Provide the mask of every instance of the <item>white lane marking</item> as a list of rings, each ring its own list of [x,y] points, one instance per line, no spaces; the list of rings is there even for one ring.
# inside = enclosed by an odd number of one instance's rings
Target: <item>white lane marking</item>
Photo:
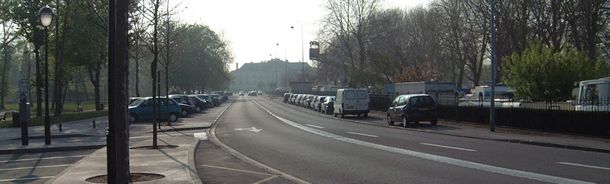
[[[0,163],[17,162],[27,161],[44,160],[58,159],[71,158],[75,158],[84,157],[88,155],[74,155],[76,156],[72,156],[54,157],[50,157],[36,158],[24,159],[10,160],[6,160],[0,161]]]
[[[0,182],[13,182],[26,181],[33,180],[44,179],[53,178],[56,176],[43,176],[39,177],[34,177],[18,178],[2,179],[0,179]]]
[[[275,176],[271,176],[262,180],[258,181],[252,184],[261,184],[276,178],[280,176],[277,175],[273,175]]]
[[[194,133],[194,137],[200,140],[208,140],[208,137],[206,132],[200,132],[198,133]]]
[[[247,131],[251,131],[256,133],[260,133],[259,132],[263,130],[261,129],[257,129],[256,127],[253,127],[249,128],[235,128],[236,131],[242,131],[246,130]]]
[[[364,136],[377,138],[379,136],[367,134],[355,132],[347,132],[345,133],[356,135]]]
[[[550,183],[563,183],[586,184],[591,184],[592,182],[583,181],[560,177],[512,169],[489,165],[441,156],[420,152],[399,148],[393,147],[362,141],[341,136],[320,130],[307,127],[287,119],[277,116],[254,100],[254,103],[279,120],[287,124],[305,131],[325,137],[358,145],[375,149],[401,154],[448,164],[468,168],[500,174],[517,177],[540,181]]]
[[[605,170],[610,170],[610,168],[598,166],[588,165],[575,163],[565,162],[558,162],[558,164],[568,165],[575,166],[585,167],[589,168]]]
[[[445,148],[459,150],[463,151],[467,151],[474,152],[478,150],[476,150],[469,149],[456,147],[451,146],[447,146],[435,144],[427,143],[421,143],[419,144],[430,146]]]
[[[40,168],[44,168],[61,167],[67,167],[71,165],[72,164],[65,164],[61,165],[53,165],[43,166],[27,167],[8,168],[4,168],[0,169],[0,171],[15,170],[30,169],[37,168],[35,169]]]
[[[204,164],[199,166],[202,166],[211,168],[220,169],[234,171],[249,173],[263,175],[272,176],[273,174],[257,172],[255,171],[244,170],[231,168],[218,166],[209,165]]]
[[[310,124],[306,124],[306,126],[314,127],[315,128],[324,129],[325,127],[314,125]]]

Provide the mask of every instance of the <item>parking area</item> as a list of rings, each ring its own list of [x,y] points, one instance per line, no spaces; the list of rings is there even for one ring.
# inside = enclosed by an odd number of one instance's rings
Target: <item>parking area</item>
[[[0,154],[0,183],[44,183],[53,178],[72,165],[95,150],[80,150],[78,151],[65,151],[57,152],[35,153],[11,154]]]

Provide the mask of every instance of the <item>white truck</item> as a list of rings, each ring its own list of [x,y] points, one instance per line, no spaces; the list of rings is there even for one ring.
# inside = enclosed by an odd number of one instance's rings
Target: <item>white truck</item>
[[[333,106],[334,108],[334,115],[336,118],[339,114],[343,119],[346,114],[354,114],[359,117],[363,116],[364,118],[368,118],[369,108],[369,95],[367,89],[360,89],[349,88],[345,89],[338,89],[336,94],[336,98]]]
[[[610,77],[601,78],[592,80],[587,80],[579,82],[578,93],[575,106],[575,111],[603,111],[607,112],[610,111]]]

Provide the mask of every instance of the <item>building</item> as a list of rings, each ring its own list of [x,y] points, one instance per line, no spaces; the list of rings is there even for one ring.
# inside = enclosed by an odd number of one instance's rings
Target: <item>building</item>
[[[263,90],[265,91],[274,90],[278,88],[283,89],[288,89],[289,83],[291,81],[296,81],[301,80],[301,75],[303,68],[303,63],[299,62],[289,62],[277,59],[273,59],[269,61],[258,63],[247,63],[238,68],[238,69],[231,72],[232,80],[230,89],[233,91],[240,91]],[[309,64],[305,63],[304,65],[306,77],[312,76],[313,69]]]

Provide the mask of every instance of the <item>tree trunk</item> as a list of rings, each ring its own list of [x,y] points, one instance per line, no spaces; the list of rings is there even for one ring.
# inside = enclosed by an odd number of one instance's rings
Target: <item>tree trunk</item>
[[[35,50],[34,48],[36,62],[35,60],[35,78],[36,92],[37,100],[36,117],[42,117],[42,76],[40,70],[40,43],[36,43],[34,44]],[[39,40],[39,39],[40,38],[36,39]],[[34,41],[37,42],[39,41]]]
[[[4,103],[5,105],[5,99],[7,88],[7,72],[10,67],[10,57],[11,47],[7,45],[3,50],[4,56],[4,60],[3,65],[1,85],[2,85],[0,93],[0,109],[4,109],[5,108]]]
[[[65,34],[67,30],[67,16],[63,14],[63,20],[64,24],[62,26],[62,34],[60,34],[59,27],[59,21],[56,21],[56,52],[55,59],[56,57],[55,68],[54,91],[53,103],[54,105],[54,115],[57,116],[61,114],[63,109],[63,100],[61,100],[64,92],[63,90],[64,86],[63,79],[63,49]],[[59,0],[56,0],[56,4],[59,5]],[[57,7],[57,11],[59,11],[59,7]]]
[[[98,111],[103,110],[101,106],[100,89],[100,80],[99,82],[100,76],[100,70],[101,66],[98,65],[100,64],[95,64],[97,65],[92,68],[93,67],[89,67],[89,74],[91,82],[94,87],[94,94],[95,106],[95,110]]]

